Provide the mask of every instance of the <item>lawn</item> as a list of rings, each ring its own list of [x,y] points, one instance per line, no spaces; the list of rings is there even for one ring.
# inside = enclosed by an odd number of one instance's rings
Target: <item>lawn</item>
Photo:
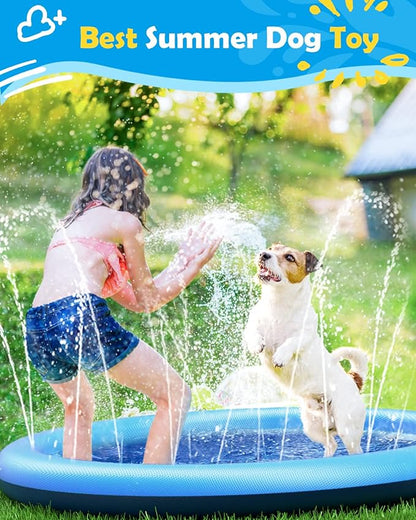
[[[414,376],[416,361],[416,281],[415,243],[402,240],[394,244],[374,243],[366,240],[357,185],[341,178],[340,171],[343,159],[338,152],[316,149],[300,143],[281,143],[266,150],[265,144],[250,148],[245,163],[245,173],[235,204],[221,203],[156,193],[153,198],[147,247],[149,266],[156,273],[165,266],[173,250],[172,239],[189,221],[207,214],[223,224],[226,238],[214,262],[179,298],[152,315],[134,315],[110,303],[115,315],[127,327],[152,344],[172,363],[194,389],[193,408],[216,406],[215,391],[220,383],[235,370],[259,362],[244,351],[241,344],[241,335],[249,309],[258,296],[260,290],[253,280],[255,269],[253,257],[260,244],[279,240],[324,256],[324,270],[314,275],[314,305],[320,316],[325,342],[329,349],[347,345],[363,348],[370,357],[370,377],[364,389],[366,403],[386,408],[416,409],[416,382]],[[3,216],[3,243],[6,254],[0,274],[1,299],[0,318],[21,389],[26,410],[30,409],[26,365],[23,354],[22,330],[19,312],[29,307],[42,276],[42,261],[56,215],[62,215],[76,185],[76,179],[42,183],[42,190],[34,177],[23,186],[17,181],[6,189],[11,208]],[[7,352],[4,347],[0,352],[0,392],[1,412],[0,448],[27,433]],[[62,424],[62,409],[51,391],[30,367],[34,429],[38,431]],[[295,515],[299,520],[365,518],[408,519],[416,517],[416,506],[413,502],[391,506],[368,508],[352,511],[333,510]],[[29,507],[13,503],[3,496],[0,501],[0,520],[43,518],[47,520],[89,518],[85,514],[55,513],[47,508]],[[153,408],[146,399],[112,384],[116,417],[131,409],[148,410]],[[102,377],[92,377],[92,383],[97,395],[97,419],[108,418],[108,392]],[[256,166],[258,173],[258,186],[248,197],[250,175]],[[19,193],[25,192],[26,211],[18,208]],[[278,520],[294,517],[287,514],[277,514],[272,517]],[[271,152],[280,158],[274,162]],[[262,206],[268,189],[270,195]]]
[[[415,516],[416,504],[414,500],[389,506],[376,506],[372,508],[362,507],[350,510],[340,509],[317,510],[310,512],[302,512],[294,514],[278,512],[272,515],[247,516],[225,515],[220,514],[198,517],[203,520],[321,520],[353,520],[357,519],[370,520],[414,520]],[[14,503],[6,497],[2,496],[0,503],[0,519],[5,520],[83,520],[87,519],[106,520],[154,520],[178,520],[178,518],[170,515],[160,516],[153,516],[146,513],[140,513],[136,516],[122,515],[118,516],[104,515],[88,515],[78,512],[58,512],[45,507],[35,506],[28,506]],[[181,520],[197,520],[196,516],[181,517]]]

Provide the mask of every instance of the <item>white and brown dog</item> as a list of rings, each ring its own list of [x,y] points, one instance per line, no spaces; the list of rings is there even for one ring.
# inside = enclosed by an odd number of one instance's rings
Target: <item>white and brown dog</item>
[[[270,369],[281,385],[300,400],[302,421],[305,434],[311,439],[324,445],[326,456],[332,456],[337,449],[336,434],[341,438],[349,454],[363,452],[360,445],[366,412],[360,393],[367,371],[367,356],[361,350],[354,348],[339,348],[330,354],[326,349],[317,331],[318,325],[317,316],[311,304],[311,288],[308,275],[319,267],[319,260],[309,251],[301,252],[281,244],[274,244],[270,248],[259,253],[257,260],[258,269],[257,276],[262,286],[261,298],[251,310],[244,334],[244,340],[250,352],[260,354],[263,364]],[[344,358],[351,363],[351,370],[348,375],[339,362]]]

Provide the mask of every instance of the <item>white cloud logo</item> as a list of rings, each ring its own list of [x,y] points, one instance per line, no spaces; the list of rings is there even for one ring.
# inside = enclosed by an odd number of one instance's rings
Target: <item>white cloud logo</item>
[[[55,24],[48,16],[47,10],[42,5],[36,5],[29,9],[26,20],[18,25],[17,30],[18,39],[23,42],[29,42],[42,37],[52,34],[56,28]],[[36,27],[33,26],[33,16],[35,12],[39,17],[38,12],[40,12],[41,16],[40,22],[36,20]]]

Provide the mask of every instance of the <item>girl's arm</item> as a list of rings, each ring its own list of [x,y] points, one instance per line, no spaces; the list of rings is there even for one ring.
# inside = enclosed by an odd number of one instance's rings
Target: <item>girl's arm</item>
[[[145,259],[144,250],[144,238],[141,223],[135,218],[125,214],[122,230],[122,241],[129,271],[131,283],[112,298],[125,307],[136,312],[153,312],[179,295],[186,286],[197,276],[204,265],[212,258],[221,242],[221,238],[213,238],[213,227],[203,223],[196,228],[190,230],[186,239],[181,245],[178,252],[168,267],[157,276],[153,278]]]
[[[137,302],[135,294],[132,287],[130,283],[127,283],[119,292],[111,296],[111,299],[115,301],[122,306],[127,309],[134,312],[146,312],[147,310],[146,306]]]

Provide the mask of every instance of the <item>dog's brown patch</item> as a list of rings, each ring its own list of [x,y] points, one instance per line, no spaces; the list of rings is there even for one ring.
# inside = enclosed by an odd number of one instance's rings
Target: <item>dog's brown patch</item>
[[[362,377],[356,372],[354,372],[350,371],[349,374],[354,380],[360,392],[362,390],[364,382]]]
[[[308,252],[301,252],[297,250],[278,243],[279,244],[273,244],[270,249],[276,256],[280,267],[284,270],[286,276],[290,283],[299,283],[314,269],[310,267],[312,264],[311,257],[312,253]]]

